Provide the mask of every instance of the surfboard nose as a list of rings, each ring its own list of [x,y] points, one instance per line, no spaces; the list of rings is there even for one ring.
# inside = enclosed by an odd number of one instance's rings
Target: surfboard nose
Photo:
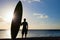
[[[18,4],[22,5],[22,2],[20,1],[16,4]]]
[[[22,10],[22,2],[20,0],[17,4],[15,9],[18,10],[16,9]]]
[[[15,9],[15,11],[13,11],[17,14],[15,15],[22,13],[23,12],[22,3],[23,2],[19,1],[16,6]]]
[[[21,1],[17,2],[20,3],[21,3]]]

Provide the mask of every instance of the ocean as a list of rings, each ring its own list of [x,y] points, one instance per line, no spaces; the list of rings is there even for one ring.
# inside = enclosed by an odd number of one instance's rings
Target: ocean
[[[27,36],[28,37],[60,37],[60,30],[29,30]],[[11,38],[10,31],[11,30],[0,30],[0,39],[3,38]],[[20,30],[17,36],[17,38],[21,38],[22,34],[21,36],[21,30]]]

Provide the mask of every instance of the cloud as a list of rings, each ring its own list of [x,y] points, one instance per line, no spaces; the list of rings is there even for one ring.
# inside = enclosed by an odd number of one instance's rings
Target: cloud
[[[4,22],[5,21],[1,16],[0,18],[0,22]]]
[[[36,2],[40,2],[42,0],[20,0],[22,1],[26,2],[25,1],[29,3]]]
[[[40,13],[34,13],[32,14],[38,18],[44,19],[48,18],[48,15]]]

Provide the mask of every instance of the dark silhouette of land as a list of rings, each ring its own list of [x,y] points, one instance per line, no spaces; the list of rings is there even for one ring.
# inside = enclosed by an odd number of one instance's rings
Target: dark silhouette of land
[[[24,39],[20,38],[16,38],[15,40],[60,40],[60,37],[32,37],[28,38],[22,38]],[[1,40],[13,40],[11,39],[0,39]]]
[[[25,37],[26,39],[28,28],[28,23],[26,22],[26,18],[24,18],[24,22],[21,23],[22,26],[23,24],[22,33],[22,39],[24,35],[25,33]]]
[[[21,1],[19,1],[16,6],[14,12],[14,18],[12,19],[11,28],[11,37],[12,39],[16,39],[16,37],[19,31],[21,23],[22,17],[22,13],[23,9],[22,11],[22,5]]]

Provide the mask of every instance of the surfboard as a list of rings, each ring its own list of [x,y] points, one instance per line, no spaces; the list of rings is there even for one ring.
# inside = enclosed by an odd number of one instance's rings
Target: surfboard
[[[14,14],[14,18],[12,19],[11,28],[11,38],[14,39],[16,38],[19,31],[22,18],[22,12],[23,8],[22,10],[22,5],[21,1],[19,1],[16,6],[14,12],[13,16]]]

